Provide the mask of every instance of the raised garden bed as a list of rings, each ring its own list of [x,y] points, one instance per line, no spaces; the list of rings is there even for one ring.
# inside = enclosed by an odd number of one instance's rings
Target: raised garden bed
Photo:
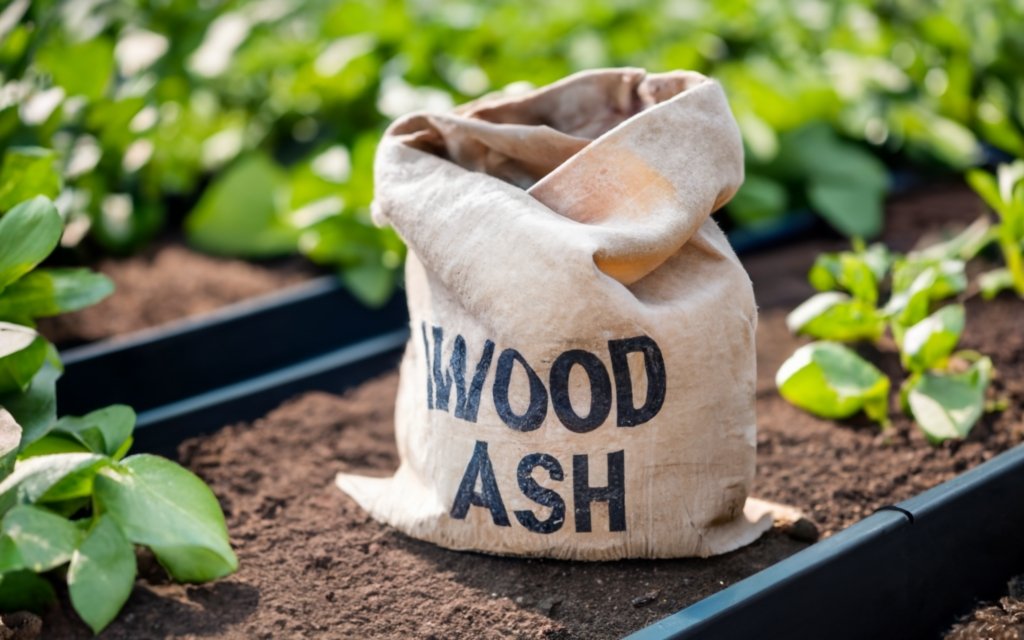
[[[54,343],[66,347],[124,335],[207,313],[231,304],[272,293],[317,276],[319,272],[307,261],[300,258],[281,259],[260,263],[209,256],[192,250],[179,239],[168,238],[131,257],[101,259],[93,267],[111,278],[116,285],[115,293],[101,303],[77,312],[40,321],[40,331]]]
[[[808,546],[776,530],[745,550],[710,560],[642,561],[590,564],[497,558],[451,552],[409,539],[373,522],[332,484],[335,472],[346,469],[387,475],[397,464],[391,421],[396,376],[389,373],[341,397],[318,393],[298,397],[253,424],[237,424],[185,443],[179,450],[183,461],[210,482],[223,503],[242,564],[241,572],[215,585],[188,587],[166,584],[155,571],[142,576],[121,618],[104,633],[106,637],[209,635],[220,637],[408,636],[421,637],[617,637],[657,621]],[[759,475],[754,494],[803,508],[828,536],[882,507],[912,496],[990,458],[1024,440],[1024,337],[1019,330],[1019,302],[1007,297],[991,303],[968,302],[969,328],[963,344],[992,354],[1000,374],[994,388],[1009,399],[1009,410],[986,416],[966,441],[932,448],[902,416],[885,435],[867,423],[835,424],[815,419],[784,403],[771,383],[778,365],[798,343],[784,328],[783,315],[808,292],[803,275],[817,251],[835,248],[831,241],[812,241],[746,258],[762,311],[759,333]],[[889,242],[899,250],[930,227],[970,221],[981,206],[961,188],[904,198],[891,206]],[[313,378],[312,387],[338,391],[396,361],[399,340],[361,347],[373,356],[368,367],[344,366],[344,351],[290,372],[292,381]],[[225,398],[241,404],[260,395],[255,387],[235,386],[228,394],[178,408],[179,423],[196,416],[210,421]],[[45,622],[56,637],[89,636],[65,608],[51,612]],[[169,425],[166,411],[145,421],[138,441],[153,447],[166,446],[183,432],[164,438],[146,435]],[[902,513],[887,513],[872,521],[895,527],[906,520]],[[279,379],[269,376],[263,389],[274,389]]]
[[[323,276],[276,293],[226,307],[220,310],[114,340],[73,348],[62,353],[66,371],[59,381],[61,414],[83,413],[107,404],[126,403],[140,412],[139,426],[149,426],[138,434],[137,443],[150,449],[173,453],[174,448],[185,437],[216,428],[228,420],[253,419],[304,388],[289,386],[292,380],[308,378],[354,359],[367,359],[367,348],[351,346],[365,340],[393,348],[403,342],[407,315],[404,299],[397,295],[380,309],[367,309],[344,290],[333,276]],[[217,406],[198,420],[193,414],[199,406]]]

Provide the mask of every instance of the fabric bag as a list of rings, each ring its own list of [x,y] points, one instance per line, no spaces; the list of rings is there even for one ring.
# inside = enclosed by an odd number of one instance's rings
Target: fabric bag
[[[336,483],[374,517],[414,537],[454,549],[583,560],[721,555],[753,541],[772,524],[771,505],[747,498],[755,469],[755,305],[750,280],[711,214],[729,201],[743,181],[743,147],[721,85],[693,71],[650,75],[636,68],[582,72],[521,97],[484,98],[447,113],[418,113],[401,118],[388,128],[376,155],[374,220],[394,227],[409,247],[406,281],[412,333],[401,366],[394,421],[401,465],[392,479],[340,474]]]

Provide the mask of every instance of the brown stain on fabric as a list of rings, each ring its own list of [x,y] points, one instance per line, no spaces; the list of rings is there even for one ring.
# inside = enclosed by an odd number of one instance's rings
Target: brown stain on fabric
[[[641,156],[622,144],[607,141],[593,156],[586,152],[569,160],[567,165],[532,188],[527,192],[544,205],[563,216],[580,223],[593,225],[629,223],[653,215],[667,207],[678,207],[675,186]],[[624,284],[630,284],[647,275],[675,253],[676,247],[657,248],[647,247],[643,250],[626,255],[597,253],[594,262],[602,272]]]

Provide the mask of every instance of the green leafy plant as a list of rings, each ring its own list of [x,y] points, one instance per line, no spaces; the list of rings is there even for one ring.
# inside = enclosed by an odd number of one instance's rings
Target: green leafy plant
[[[845,346],[827,341],[808,344],[798,349],[780,368],[776,377],[776,383],[782,396],[795,405],[819,416],[834,419],[846,419],[863,410],[868,417],[884,425],[888,423],[888,398],[891,381],[873,365]]]
[[[237,560],[228,541],[224,518],[215,496],[199,478],[174,462],[146,454],[125,457],[131,445],[136,414],[128,407],[116,405],[82,416],[57,419],[55,383],[62,369],[57,352],[33,327],[34,319],[86,307],[109,295],[113,286],[107,278],[84,269],[53,269],[37,267],[59,243],[65,225],[49,199],[39,196],[10,207],[0,218],[0,610],[41,609],[56,597],[46,574],[66,581],[74,610],[98,633],[116,616],[132,591],[136,572],[135,545],[148,547],[173,578],[191,583],[216,579],[237,569]],[[26,172],[4,173],[4,180],[21,180]],[[6,181],[0,181],[0,194],[17,191]]]
[[[79,309],[99,301],[114,291],[110,279],[85,269],[36,268],[56,248],[63,231],[63,222],[54,205],[42,195],[13,206],[0,217],[0,323],[10,329],[1,334],[7,336],[8,348],[0,348],[0,406],[7,406],[10,411],[25,411],[20,417],[25,427],[34,431],[53,419],[55,410],[55,382],[60,370],[60,363],[54,347],[33,329],[35,319]],[[30,341],[18,349],[11,348],[26,340]],[[9,183],[0,182],[0,190]]]
[[[1014,163],[999,165],[996,177],[982,170],[969,171],[966,178],[971,186],[998,215],[1000,219],[994,230],[1007,267],[994,270],[982,275],[979,281],[983,295],[987,298],[995,297],[1001,290],[1012,289],[1019,297],[1024,298],[1024,160],[1017,159]]]
[[[889,269],[891,258],[886,248],[878,243],[866,249],[859,241],[853,251],[823,254],[817,258],[809,274],[810,283],[821,292],[813,296],[788,315],[787,324],[791,331],[817,338],[847,342],[865,339],[877,341],[885,331],[886,317],[876,307],[879,295],[880,283]]]
[[[541,85],[582,69],[618,65],[705,71],[720,81],[730,97],[747,151],[747,181],[726,210],[737,225],[779,225],[787,211],[808,206],[843,233],[868,237],[879,230],[886,173],[876,154],[959,169],[977,161],[981,139],[1015,155],[1024,155],[1024,87],[1017,72],[1024,14],[1005,0],[980,0],[933,8],[900,0],[878,8],[847,0],[808,10],[804,3],[738,0],[698,3],[686,11],[670,0],[538,6],[528,12],[512,0],[500,0],[478,7],[456,0],[413,3],[391,0],[189,3],[60,3],[55,0],[13,0],[0,9],[0,152],[11,169],[43,177],[32,168],[55,162],[59,175],[24,188],[57,199],[73,233],[66,238],[114,251],[133,251],[158,232],[170,208],[193,209],[187,227],[192,242],[206,250],[255,258],[297,251],[336,271],[359,296],[370,302],[386,299],[398,278],[404,251],[394,234],[374,228],[369,219],[374,145],[387,122],[413,109],[446,107],[518,81]],[[52,149],[50,159],[12,152],[19,144]],[[11,205],[25,197],[0,193]]]
[[[809,273],[809,282],[820,291],[788,315],[786,324],[793,332],[824,340],[800,347],[780,368],[775,381],[782,397],[819,417],[845,419],[861,411],[884,427],[889,424],[888,407],[891,380],[860,355],[837,342],[869,341],[878,345],[888,329],[900,351],[901,364],[908,375],[900,389],[901,407],[914,419],[930,442],[965,437],[985,410],[985,395],[993,372],[990,358],[968,351],[955,351],[965,326],[965,307],[958,303],[941,306],[942,302],[967,290],[965,260],[975,257],[994,236],[988,221],[980,219],[952,239],[901,257],[879,244],[866,248],[856,241],[853,250],[819,255]],[[881,284],[889,276],[891,293],[885,306],[879,306]]]
[[[53,599],[53,589],[40,574],[59,573],[67,583],[72,606],[96,633],[112,621],[131,593],[136,575],[135,545],[148,547],[174,580],[199,583],[225,576],[237,569],[237,560],[228,541],[224,518],[215,496],[199,478],[172,461],[145,454],[123,457],[129,448],[135,416],[129,407],[114,405],[82,417],[66,417],[33,434],[22,429],[8,411],[0,410],[0,439],[5,447],[4,457],[18,460],[0,482],[0,586],[12,579],[36,595],[27,604],[17,596],[7,599],[0,588],[0,607],[7,610],[25,607],[36,610]]]

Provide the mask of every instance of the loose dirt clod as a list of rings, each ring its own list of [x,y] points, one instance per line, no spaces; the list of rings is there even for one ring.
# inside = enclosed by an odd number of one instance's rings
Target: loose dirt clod
[[[804,517],[797,520],[791,523],[785,523],[780,527],[783,533],[795,540],[802,542],[812,543],[817,541],[820,535],[818,528],[813,522]]]
[[[631,600],[631,604],[635,607],[641,607],[650,603],[656,600],[660,594],[661,591],[655,590],[636,597]]]

